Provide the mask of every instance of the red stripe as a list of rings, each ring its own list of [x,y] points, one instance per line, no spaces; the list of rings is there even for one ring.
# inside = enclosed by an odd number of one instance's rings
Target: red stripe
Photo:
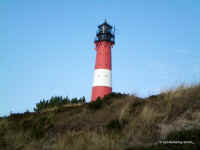
[[[101,97],[102,98],[106,95],[112,92],[112,88],[110,87],[100,86],[96,86],[92,88],[92,99],[90,100],[94,101],[98,98],[96,97]]]
[[[111,50],[113,43],[105,41],[102,41],[97,43],[96,44],[97,53],[96,58],[96,62],[95,69],[110,69],[110,71],[112,67],[111,60]]]

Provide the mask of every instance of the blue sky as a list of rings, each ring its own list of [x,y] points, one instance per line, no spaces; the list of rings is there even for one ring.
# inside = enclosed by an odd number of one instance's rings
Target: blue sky
[[[189,84],[199,82],[200,76],[200,16],[200,1],[196,0],[191,1],[187,0],[168,0],[164,1],[158,0],[128,0],[124,1],[114,0],[87,0],[81,1],[75,0],[71,1],[63,0],[56,1],[50,0],[2,0],[0,3],[0,116],[7,115],[11,112],[25,112],[27,109],[32,110],[36,103],[42,99],[57,95],[61,96],[78,97],[86,96],[88,102],[91,96],[91,92],[95,59],[94,43],[93,43],[98,24],[99,26],[106,18],[109,23],[116,26],[116,44],[112,50],[113,82],[113,91],[118,92],[136,94],[143,97],[153,94],[178,85],[182,83]]]

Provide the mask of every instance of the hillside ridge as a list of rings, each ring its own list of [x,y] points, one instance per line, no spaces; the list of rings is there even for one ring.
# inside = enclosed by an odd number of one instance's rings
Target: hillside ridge
[[[0,117],[0,149],[9,150],[33,150],[37,149],[46,150],[103,150],[121,150],[144,149],[155,149],[167,147],[173,149],[182,149],[187,146],[190,149],[198,149],[200,146],[200,122],[200,84],[187,86],[182,85],[173,90],[168,90],[157,95],[153,95],[146,98],[140,98],[134,95],[116,93],[112,93],[92,103],[87,103],[82,98],[77,104],[74,99],[74,104],[59,104],[54,101],[55,107],[44,106],[42,110],[35,109],[35,112],[13,113],[6,117]],[[170,139],[173,141],[188,141],[188,144],[161,144],[161,143]],[[49,101],[49,105],[54,106]]]

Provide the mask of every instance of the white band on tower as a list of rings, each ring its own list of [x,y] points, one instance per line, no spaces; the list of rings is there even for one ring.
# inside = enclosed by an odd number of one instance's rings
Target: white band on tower
[[[111,76],[111,70],[107,69],[95,69],[94,73],[94,77],[93,86],[103,86],[112,87],[112,83],[111,78],[112,74]]]

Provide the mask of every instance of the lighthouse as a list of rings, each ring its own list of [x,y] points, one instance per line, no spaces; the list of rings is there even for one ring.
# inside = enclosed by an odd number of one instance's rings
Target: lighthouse
[[[106,95],[112,92],[112,74],[111,49],[113,46],[115,42],[115,37],[113,29],[113,27],[106,22],[106,19],[105,22],[102,24],[98,26],[98,30],[96,34],[96,37],[94,43],[95,43],[96,57],[95,67],[93,83],[92,88],[92,94],[91,101],[95,101],[98,97],[102,98]]]

